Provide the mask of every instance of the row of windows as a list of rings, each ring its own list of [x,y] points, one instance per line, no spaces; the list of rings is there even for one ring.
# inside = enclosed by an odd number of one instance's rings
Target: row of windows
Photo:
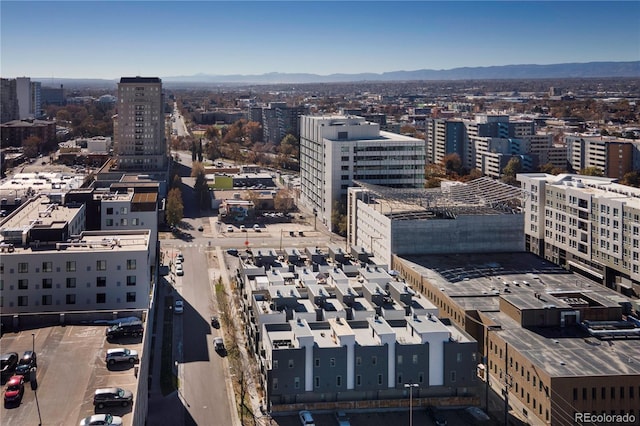
[[[601,401],[607,399],[607,392],[609,395],[611,400],[616,399],[616,395],[621,399],[625,399],[625,390],[627,389],[624,385],[619,387],[611,386],[608,393],[607,391],[607,387],[601,387],[599,392]],[[573,400],[576,401],[577,400],[580,392],[583,400],[587,400],[589,395],[591,400],[598,400],[598,392],[596,387],[592,387],[590,393],[587,387],[583,387],[579,393],[579,389],[580,388],[573,388]],[[629,386],[628,389],[628,398],[633,399],[635,398],[635,386]],[[637,391],[640,395],[640,386]]]
[[[18,279],[18,290],[29,290],[29,279]],[[42,289],[49,289],[53,288],[53,280],[50,278],[43,278],[41,282],[42,284]],[[96,287],[106,287],[107,281],[107,276],[100,276],[96,278]],[[76,277],[66,277],[66,288],[76,288]],[[137,276],[133,275],[126,277],[126,286],[135,286],[137,281]],[[4,279],[0,279],[0,290],[4,290]],[[57,284],[56,287],[60,289],[60,284]],[[120,284],[118,281],[118,285]]]
[[[53,272],[53,261],[44,261],[41,268],[36,267],[36,272]],[[101,271],[107,271],[107,260],[96,260],[96,270]],[[18,265],[18,273],[29,273],[29,262],[20,262]],[[66,261],[66,272],[76,272],[76,261]],[[127,259],[126,264],[126,270],[136,270],[136,259]],[[0,264],[0,272],[4,273],[4,264]],[[89,272],[91,267],[86,267]],[[13,273],[12,269],[9,273]],[[118,270],[120,269],[118,264]]]
[[[35,305],[49,306],[53,304],[53,295],[47,294],[38,297],[33,295],[32,300],[39,300],[40,303],[36,302]],[[17,306],[21,307],[25,307],[29,306],[29,296],[18,296],[17,301]],[[76,294],[66,294],[65,299],[65,305],[76,305]],[[95,303],[100,304],[106,303],[106,293],[96,293]],[[136,303],[136,292],[126,292],[126,303]],[[4,307],[4,296],[0,296],[0,307]],[[117,298],[116,303],[120,302],[120,298]],[[60,304],[59,301],[55,304]]]
[[[118,226],[118,224],[122,226],[128,226],[129,223],[128,218],[120,218],[120,222],[115,222],[111,218],[107,218],[105,222],[106,227],[107,226],[114,226],[114,222],[116,226]],[[131,221],[131,225],[133,226],[142,225],[142,222],[137,218],[132,218]]]

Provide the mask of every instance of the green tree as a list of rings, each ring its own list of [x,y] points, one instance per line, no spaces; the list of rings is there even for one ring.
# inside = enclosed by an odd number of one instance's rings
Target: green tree
[[[441,162],[445,169],[447,174],[454,173],[459,174],[462,170],[462,162],[459,155],[456,153],[452,153],[444,156]]]
[[[501,178],[502,182],[506,183],[513,186],[520,186],[516,179],[516,175],[522,170],[521,162],[519,157],[512,157],[502,171],[502,176]]]
[[[634,172],[629,172],[625,174],[620,182],[622,184],[634,187],[640,187],[640,172],[636,171],[632,171]]]
[[[184,215],[184,208],[181,191],[177,188],[174,188],[169,191],[167,198],[166,215],[166,219],[167,223],[171,226],[175,226],[183,219]]]
[[[23,151],[25,155],[30,158],[34,158],[41,152],[42,140],[39,136],[30,136],[22,142]]]
[[[205,170],[203,164],[200,162],[195,162],[192,166],[191,177],[195,177],[194,190],[199,208],[208,207],[207,201],[209,200],[208,187],[206,181]]]
[[[347,218],[346,199],[343,195],[340,200],[335,203],[331,216],[332,228],[332,232],[336,233],[342,236],[346,236],[347,232]]]

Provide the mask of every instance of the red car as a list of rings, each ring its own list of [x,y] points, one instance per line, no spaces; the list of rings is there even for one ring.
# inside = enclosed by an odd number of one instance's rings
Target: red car
[[[5,389],[4,398],[5,403],[10,402],[20,402],[24,393],[24,377],[20,375],[14,375],[8,381]]]

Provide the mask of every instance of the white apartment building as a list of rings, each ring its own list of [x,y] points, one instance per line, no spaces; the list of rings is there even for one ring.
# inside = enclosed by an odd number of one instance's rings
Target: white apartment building
[[[130,188],[127,192],[123,193],[114,192],[102,193],[97,193],[93,196],[101,202],[100,211],[100,229],[109,232],[119,232],[125,230],[148,230],[150,233],[149,248],[151,264],[155,264],[158,235],[158,225],[157,192],[135,192]]]
[[[53,202],[47,196],[40,196],[32,199],[0,222],[1,249],[0,266],[0,306],[3,315],[25,313],[133,309],[148,309],[150,290],[149,246],[150,230],[109,232],[101,231],[84,231],[86,209],[84,204],[62,206]]]
[[[363,117],[347,116],[301,116],[300,131],[301,202],[314,210],[318,219],[330,229],[332,225],[332,212],[337,203],[346,196],[347,190],[357,180],[384,186],[404,188],[419,188],[424,186],[425,144],[423,140],[382,131],[379,124],[368,122]]]
[[[36,118],[41,116],[41,82],[32,82],[29,77],[20,77],[16,79],[16,92],[18,103],[19,115],[19,119]]]
[[[612,137],[608,137],[589,135],[576,134],[564,136],[567,148],[567,156],[572,168],[577,171],[587,168],[595,168],[602,172],[604,176],[615,178],[622,178],[626,173],[634,170],[634,157],[638,158],[640,153],[640,144],[631,140]]]
[[[167,151],[167,143],[165,133],[165,119],[163,111],[162,81],[156,77],[122,77],[118,85],[117,116],[114,120],[114,154],[118,170],[164,170],[168,164]]]
[[[629,295],[640,295],[640,189],[618,184],[614,179],[566,174],[557,176],[538,173],[517,174],[523,190],[529,194],[524,204],[526,249],[552,262],[580,273]]]

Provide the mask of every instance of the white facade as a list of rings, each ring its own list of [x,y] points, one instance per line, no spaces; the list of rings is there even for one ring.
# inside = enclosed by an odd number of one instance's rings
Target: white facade
[[[126,233],[86,232],[74,243],[58,243],[48,248],[37,248],[11,246],[6,243],[1,244],[3,251],[0,266],[2,273],[2,290],[0,305],[3,314],[97,310],[148,309],[150,293],[149,254],[149,231],[135,231]]]
[[[640,291],[640,189],[614,183],[614,179],[565,174],[557,176],[538,173],[517,175],[524,190],[530,194],[525,203],[525,230],[527,249],[559,265],[582,272],[608,285]]]
[[[31,82],[30,77],[20,77],[16,79],[16,90],[18,102],[19,114],[19,119],[36,118],[41,116],[41,83],[37,82]]]
[[[151,77],[122,77],[118,85],[117,117],[114,122],[114,153],[117,163],[117,167],[121,170],[165,170],[167,163],[167,144],[165,134],[165,120],[163,109],[162,83],[159,78]]]
[[[301,116],[300,154],[301,176],[301,199],[304,204],[316,210],[318,219],[331,229],[331,218],[334,207],[339,200],[346,195],[348,187],[352,186],[354,179],[374,184],[394,187],[413,188],[422,187],[424,183],[425,145],[423,140],[381,131],[379,124],[367,122],[363,117],[343,116]]]

